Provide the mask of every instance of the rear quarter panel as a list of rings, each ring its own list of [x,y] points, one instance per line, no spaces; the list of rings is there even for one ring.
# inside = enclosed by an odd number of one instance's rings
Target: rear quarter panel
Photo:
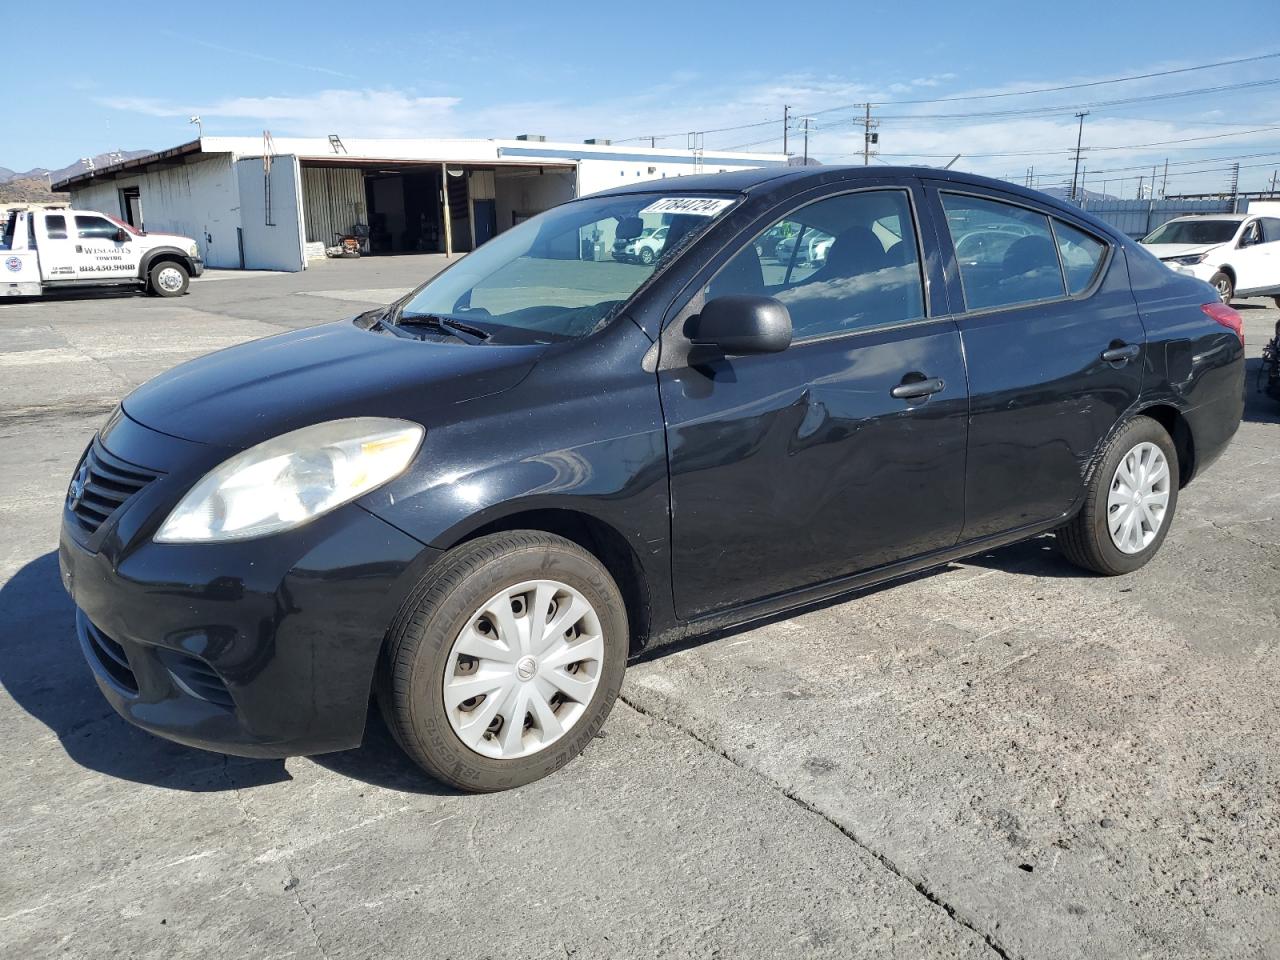
[[[1243,346],[1235,333],[1206,316],[1201,307],[1217,301],[1217,294],[1207,283],[1172,271],[1139,245],[1129,242],[1124,247],[1134,297],[1148,337],[1147,364],[1143,379],[1142,408],[1161,404],[1174,407],[1184,415],[1192,433],[1195,473],[1201,472],[1221,453],[1238,427],[1244,408],[1245,368]]]

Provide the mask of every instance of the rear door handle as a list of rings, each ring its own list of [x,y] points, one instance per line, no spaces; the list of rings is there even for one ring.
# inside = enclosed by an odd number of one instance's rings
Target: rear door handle
[[[1102,360],[1110,363],[1123,363],[1135,358],[1140,354],[1140,346],[1133,344],[1114,346],[1102,352],[1101,357]]]
[[[940,378],[928,378],[901,383],[891,389],[891,396],[898,399],[912,399],[926,397],[939,392],[945,388],[945,382]]]

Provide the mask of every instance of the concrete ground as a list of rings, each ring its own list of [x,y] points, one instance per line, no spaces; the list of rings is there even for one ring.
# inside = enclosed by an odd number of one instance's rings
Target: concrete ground
[[[0,955],[12,957],[789,957],[1280,958],[1280,407],[1251,392],[1245,422],[1224,459],[1185,492],[1164,551],[1144,570],[1119,580],[1085,576],[1060,560],[1047,536],[895,585],[636,663],[603,737],[558,775],[513,793],[457,796],[417,774],[375,721],[362,750],[283,762],[254,762],[183,749],[129,728],[100,698],[74,641],[72,609],[58,582],[55,551],[61,501],[77,455],[113,404],[139,382],[191,356],[251,338],[348,315],[400,294],[440,265],[437,257],[322,262],[303,275],[209,275],[177,302],[133,296],[0,304],[0,765],[4,870],[0,870]],[[1247,318],[1251,375],[1278,311],[1259,300],[1238,305]]]

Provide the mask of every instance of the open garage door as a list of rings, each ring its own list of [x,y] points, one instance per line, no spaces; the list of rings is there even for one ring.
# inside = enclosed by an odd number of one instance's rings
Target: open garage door
[[[297,157],[289,155],[272,156],[268,173],[263,157],[241,159],[235,163],[241,207],[241,238],[242,266],[248,269],[299,271],[305,268],[301,210],[300,172]]]

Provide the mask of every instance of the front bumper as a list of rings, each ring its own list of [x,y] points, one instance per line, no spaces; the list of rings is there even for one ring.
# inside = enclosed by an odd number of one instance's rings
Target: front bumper
[[[244,756],[279,757],[345,749],[360,744],[382,637],[409,588],[439,554],[352,503],[291,532],[241,543],[177,545],[153,543],[152,532],[195,477],[226,453],[164,437],[121,417],[102,443],[115,457],[164,472],[88,536],[69,508],[65,508],[58,556],[64,585],[76,603],[78,640],[104,697],[125,719],[155,734],[192,746]],[[191,456],[192,465],[178,463],[181,452]]]
[[[191,258],[191,276],[198,277],[202,275],[205,270],[205,264],[203,260],[199,258]]]

